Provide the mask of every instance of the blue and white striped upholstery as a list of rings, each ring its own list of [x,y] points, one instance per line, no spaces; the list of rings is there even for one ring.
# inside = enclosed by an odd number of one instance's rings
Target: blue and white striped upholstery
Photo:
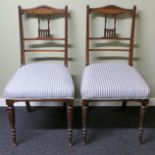
[[[72,99],[74,95],[74,87],[73,82],[68,70],[64,65],[58,64],[39,63],[35,63],[33,64],[28,64],[18,69],[17,71],[6,87],[5,92],[4,94],[6,99],[32,99]]]
[[[81,89],[81,95],[83,99],[103,99],[107,100],[124,99],[143,99],[148,98],[150,91],[149,87],[137,71],[132,67],[128,65],[120,63],[100,63],[98,64],[92,64],[86,67],[84,71],[82,80]]]

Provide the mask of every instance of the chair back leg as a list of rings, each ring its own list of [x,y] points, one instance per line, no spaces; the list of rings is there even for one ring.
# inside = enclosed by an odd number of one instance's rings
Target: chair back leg
[[[32,109],[29,101],[27,101],[25,102],[26,106],[27,112],[32,112]]]

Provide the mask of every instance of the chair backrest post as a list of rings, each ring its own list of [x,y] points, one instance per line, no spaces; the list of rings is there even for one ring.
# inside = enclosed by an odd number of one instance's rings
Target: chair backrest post
[[[65,6],[65,54],[64,58],[65,56],[64,60],[65,58],[64,63],[67,67],[68,65],[68,15],[69,17],[68,12],[68,8],[69,7]]]
[[[87,6],[87,10],[86,19],[86,65],[89,65],[89,60],[90,62],[89,58],[90,60],[89,56],[90,58],[89,54],[90,56],[89,49],[89,6]]]
[[[133,66],[133,55],[134,41],[135,25],[136,13],[136,6],[133,7],[132,18],[132,24],[131,31],[131,35],[130,39],[131,37],[130,44],[129,56],[129,60],[128,64],[132,66]]]
[[[20,37],[20,61],[21,65],[24,65],[25,63],[24,47],[23,36],[24,36],[23,31],[23,26],[22,13],[23,15],[22,11],[21,6],[18,7],[19,17],[19,23]]]

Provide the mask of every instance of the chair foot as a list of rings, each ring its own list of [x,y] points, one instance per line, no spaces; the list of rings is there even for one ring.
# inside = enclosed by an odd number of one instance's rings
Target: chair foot
[[[139,131],[139,144],[141,145],[143,142],[143,138],[144,128],[143,130],[144,122],[145,110],[147,105],[149,102],[148,98],[147,100],[143,100],[142,103],[140,110],[140,118]]]
[[[83,131],[83,142],[86,146],[87,142],[87,132],[88,118],[88,105],[89,105],[88,101],[83,100],[85,101],[83,101],[82,112],[82,117]]]
[[[68,145],[71,146],[72,146],[72,133],[73,119],[73,101],[70,101],[70,99],[67,103],[67,115],[68,129]]]
[[[6,104],[8,105],[8,115],[9,121],[11,128],[12,141],[12,145],[15,146],[16,146],[16,136],[15,121],[15,109],[13,103],[14,105],[14,101],[10,100],[6,100]]]
[[[143,141],[143,129],[141,127],[139,130],[139,144],[142,145]]]
[[[85,129],[83,129],[83,144],[86,145],[87,145],[87,130]]]
[[[12,144],[14,148],[15,147],[18,145],[15,143]]]
[[[68,144],[69,147],[73,146],[71,145],[73,144]]]
[[[69,141],[68,144],[69,148],[70,147],[72,146],[72,142]]]
[[[71,146],[72,146],[72,129],[68,129],[68,145]]]

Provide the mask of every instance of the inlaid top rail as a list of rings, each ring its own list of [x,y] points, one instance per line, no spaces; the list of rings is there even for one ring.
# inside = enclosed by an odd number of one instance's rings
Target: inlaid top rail
[[[22,13],[25,13],[33,15],[47,15],[60,14],[64,14],[65,13],[65,9],[58,9],[53,7],[45,6],[47,5],[43,5],[38,7],[26,9],[22,9]]]
[[[98,8],[91,8],[89,9],[89,13],[93,13],[108,14],[114,14],[112,15],[116,14],[115,15],[124,13],[131,14],[132,16],[133,12],[133,9],[127,9],[123,8],[113,5],[110,5],[106,6]],[[133,7],[136,8],[136,6]]]

